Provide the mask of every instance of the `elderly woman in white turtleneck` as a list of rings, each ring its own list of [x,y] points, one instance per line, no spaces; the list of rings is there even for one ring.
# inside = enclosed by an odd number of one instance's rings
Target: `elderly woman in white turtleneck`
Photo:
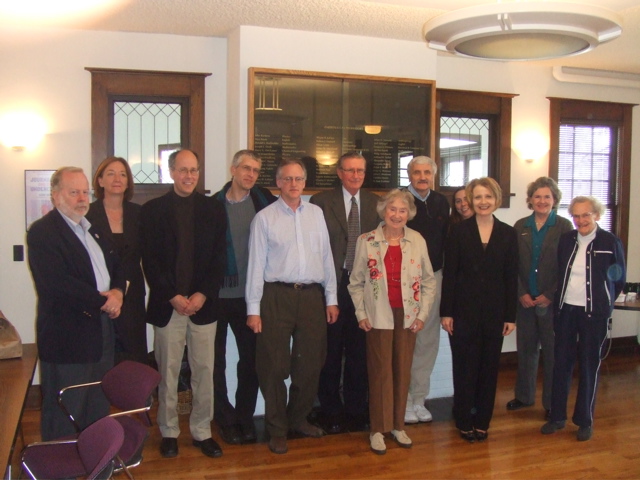
[[[568,209],[576,229],[561,236],[558,246],[558,260],[559,264],[558,291],[555,298],[554,332],[555,336],[555,357],[550,417],[548,422],[541,427],[541,434],[551,434],[565,427],[567,416],[567,401],[573,368],[577,356],[580,370],[578,390],[572,421],[579,427],[576,435],[578,441],[587,441],[592,436],[596,389],[602,349],[607,332],[607,324],[613,310],[615,300],[625,284],[626,273],[624,255],[621,241],[613,234],[604,230],[596,223],[604,212],[604,206],[595,198],[580,196],[572,200]]]

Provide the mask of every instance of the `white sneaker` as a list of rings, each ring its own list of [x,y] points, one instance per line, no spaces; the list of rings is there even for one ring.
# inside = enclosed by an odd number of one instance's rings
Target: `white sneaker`
[[[378,432],[370,434],[370,442],[371,450],[378,455],[382,455],[386,453],[386,447],[383,434]]]
[[[405,416],[404,420],[405,424],[414,424],[419,422],[419,418],[416,414],[415,409],[413,406],[407,406],[405,412]]]
[[[412,443],[411,439],[407,436],[405,431],[392,430],[391,433],[400,447],[405,448],[410,448],[412,447]]]
[[[432,419],[432,415],[427,408],[422,405],[418,404],[414,404],[413,407],[416,416],[419,422],[431,422],[433,418]]]

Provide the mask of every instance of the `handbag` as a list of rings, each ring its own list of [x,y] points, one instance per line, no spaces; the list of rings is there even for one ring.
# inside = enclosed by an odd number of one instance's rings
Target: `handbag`
[[[22,341],[16,329],[3,314],[0,310],[0,359],[18,358],[22,356]]]

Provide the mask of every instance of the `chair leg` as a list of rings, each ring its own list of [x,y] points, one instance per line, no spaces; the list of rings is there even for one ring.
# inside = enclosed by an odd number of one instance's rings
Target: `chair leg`
[[[134,480],[134,478],[126,464],[121,458],[119,454],[116,457],[120,465],[129,479],[132,480]]]

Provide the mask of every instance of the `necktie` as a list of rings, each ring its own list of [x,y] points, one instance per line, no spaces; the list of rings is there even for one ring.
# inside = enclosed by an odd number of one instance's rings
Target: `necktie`
[[[355,256],[356,241],[360,233],[360,224],[358,206],[354,195],[351,199],[351,206],[348,218],[348,237],[346,259],[345,263],[346,269],[350,272],[352,269]]]

